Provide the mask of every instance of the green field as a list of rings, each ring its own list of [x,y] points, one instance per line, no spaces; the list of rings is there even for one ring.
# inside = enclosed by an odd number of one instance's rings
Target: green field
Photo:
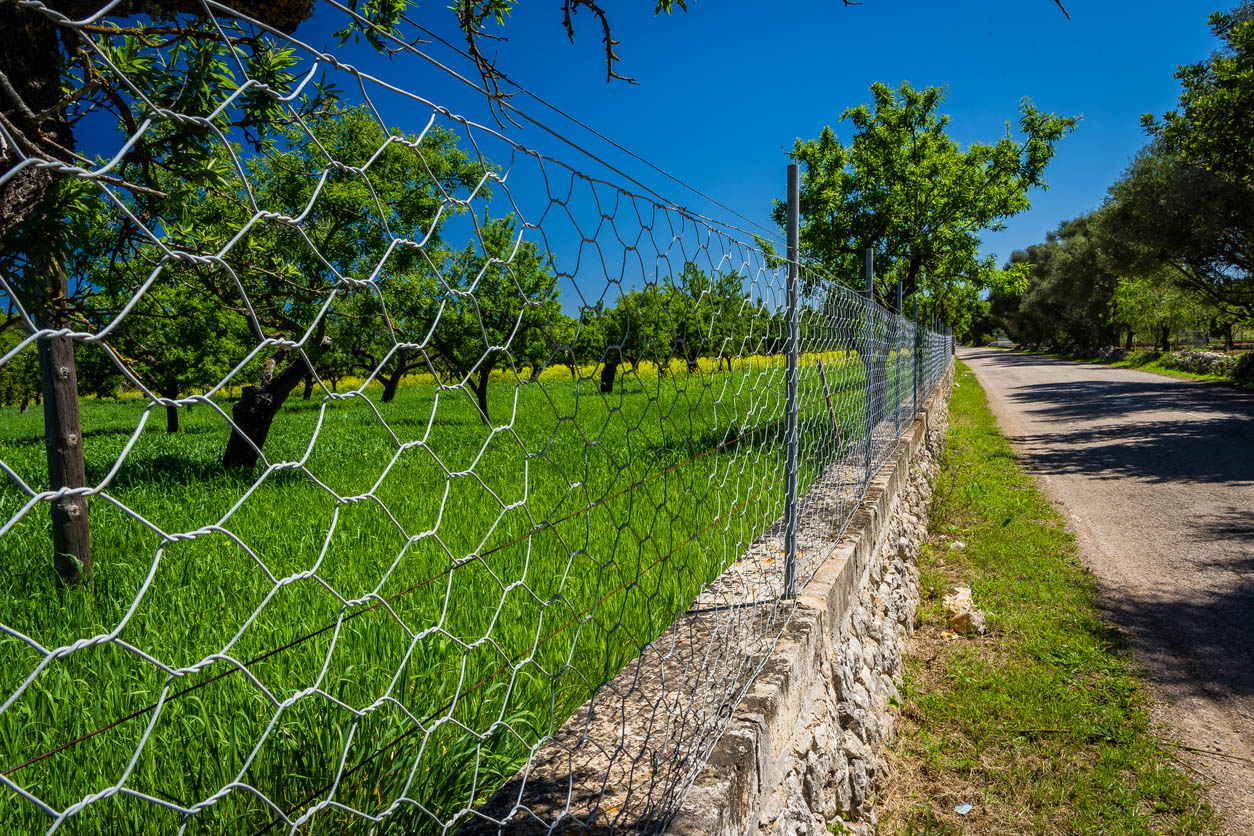
[[[36,506],[4,536],[0,622],[50,650],[105,633],[114,636],[49,663],[0,715],[6,777],[57,811],[123,781],[128,790],[180,806],[196,804],[227,787],[219,801],[191,818],[189,832],[255,833],[279,818],[245,784],[295,817],[339,780],[335,801],[377,815],[403,794],[426,805],[402,805],[388,822],[416,833],[483,799],[524,761],[527,752],[665,628],[783,509],[783,372],[770,364],[733,373],[631,377],[610,397],[572,379],[492,384],[493,432],[482,424],[467,393],[411,384],[385,405],[375,389],[343,399],[287,402],[265,447],[271,462],[299,462],[268,472],[226,472],[218,464],[228,425],[208,404],[192,407],[177,435],[167,435],[157,408],[107,488],[91,505],[95,577],[86,587],[60,591],[52,580],[48,512]],[[844,433],[837,445],[817,375],[802,369],[802,487],[863,434],[862,366],[852,362],[826,371]],[[127,399],[82,403],[89,484],[101,482],[134,432],[146,403]],[[68,820],[58,833],[135,833],[175,831],[183,814],[117,793]],[[0,459],[36,489],[45,484],[41,413],[0,410]],[[44,655],[11,634],[0,639],[0,676],[6,698],[16,693]],[[54,820],[9,789],[0,790],[0,831],[41,832]],[[311,832],[339,833],[362,820],[331,808],[316,815]],[[27,499],[8,481],[0,495],[0,520],[8,520]],[[99,733],[28,765],[22,763],[103,727]]]

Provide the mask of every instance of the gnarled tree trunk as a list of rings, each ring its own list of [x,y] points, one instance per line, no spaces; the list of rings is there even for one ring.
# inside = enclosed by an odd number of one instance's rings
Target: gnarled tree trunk
[[[384,383],[384,387],[381,398],[382,403],[389,403],[393,401],[397,392],[401,380],[403,376],[403,372],[398,370],[396,373],[389,377],[380,376]]]
[[[615,359],[611,360],[607,359],[602,367],[600,375],[600,393],[609,394],[613,392],[616,375],[619,364],[619,360]]]
[[[227,467],[252,467],[259,459],[258,451],[262,449],[274,418],[293,389],[310,370],[304,357],[298,357],[277,374],[261,381],[258,385],[244,387],[240,399],[232,408],[233,429],[223,456],[223,464]]]
[[[490,425],[490,420],[488,402],[488,383],[491,370],[491,366],[485,364],[478,372],[473,388],[475,393],[477,406],[482,420],[485,425]]]
[[[179,407],[174,405],[166,405],[167,433],[172,434],[178,433],[180,428]],[[172,400],[177,399],[179,392],[176,384],[170,384],[163,388],[161,392],[161,396],[166,399]]]

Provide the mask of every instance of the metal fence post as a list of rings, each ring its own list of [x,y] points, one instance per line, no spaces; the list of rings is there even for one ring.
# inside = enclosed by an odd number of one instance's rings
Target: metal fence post
[[[796,559],[799,504],[798,465],[798,445],[799,329],[799,166],[791,163],[787,169],[787,356],[786,381],[785,539],[784,597],[790,599],[796,598]]]
[[[912,319],[914,341],[913,356],[913,407],[912,414],[917,415],[918,411],[918,400],[921,371],[921,353],[922,337],[919,326],[918,315],[918,302],[916,294],[912,301],[913,310]]]
[[[874,340],[874,316],[875,312],[874,285],[874,257],[872,248],[866,248],[865,253],[865,276],[867,300],[865,310],[866,327],[864,360],[865,382],[866,453],[865,458],[866,479],[869,486],[872,473],[873,455],[874,402],[876,389],[874,371],[876,363]]]
[[[903,293],[902,283],[900,279],[896,282],[896,302],[894,320],[894,346],[895,350],[894,365],[894,417],[896,434],[900,435],[902,421],[901,364],[902,353]]]

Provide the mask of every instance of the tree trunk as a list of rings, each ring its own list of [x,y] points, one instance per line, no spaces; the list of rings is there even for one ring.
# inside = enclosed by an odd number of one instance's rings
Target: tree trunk
[[[490,425],[490,421],[488,403],[488,384],[491,367],[486,365],[479,370],[476,381],[473,388],[476,396],[476,400],[481,419],[485,425]]]
[[[1130,351],[1134,350],[1134,330],[1129,326],[1127,333],[1125,345],[1125,350]]]
[[[63,108],[37,124],[29,118],[28,113],[40,114],[54,107],[62,96],[57,29],[43,12],[0,3],[0,32],[4,32],[4,47],[0,51],[0,72],[21,101],[16,103],[10,95],[0,94],[0,116],[17,129],[16,148],[0,137],[0,171],[7,171],[24,156],[45,156],[62,160],[65,155],[45,140],[50,140],[71,151],[75,146],[73,130]],[[0,239],[5,238],[43,208],[46,202],[55,198],[56,186],[62,175],[38,166],[26,166],[0,185]]]
[[[38,358],[44,407],[45,442],[50,488],[54,490],[85,487],[86,481],[73,339],[66,337],[52,337],[38,340]],[[50,508],[52,526],[55,572],[60,583],[75,586],[90,579],[92,554],[87,501],[84,496],[64,496],[52,502]],[[47,297],[43,301],[45,308],[41,317],[43,327],[62,328],[67,321],[64,309],[67,293],[66,277],[60,264],[54,260],[49,262]]]
[[[30,398],[27,396],[23,396],[20,403],[20,414],[26,414],[29,412],[30,404]]]
[[[381,399],[382,403],[388,403],[392,402],[399,387],[403,372],[399,370],[389,378],[380,376],[384,383],[384,387]]]
[[[1234,347],[1233,323],[1229,322],[1224,326],[1225,351],[1232,351]]]
[[[602,367],[600,377],[600,392],[604,394],[609,394],[613,392],[615,380],[619,363],[617,360],[607,360]]]
[[[308,365],[303,357],[298,357],[278,374],[256,386],[243,387],[240,399],[232,408],[232,419],[235,424],[223,455],[223,464],[227,467],[250,467],[256,464],[267,437],[274,417],[297,384],[308,371]]]
[[[1166,352],[1170,352],[1170,330],[1168,326],[1164,326],[1161,328],[1160,339],[1161,339],[1162,351]]]
[[[179,407],[172,405],[165,406],[166,413],[167,425],[167,434],[173,434],[178,433],[180,428],[179,417]],[[161,393],[163,398],[172,400],[178,398],[178,389],[177,385],[169,385],[164,388]]]
[[[304,379],[304,387],[302,395],[302,400],[307,401],[311,400],[311,398],[314,388],[314,379],[313,375],[307,375]]]

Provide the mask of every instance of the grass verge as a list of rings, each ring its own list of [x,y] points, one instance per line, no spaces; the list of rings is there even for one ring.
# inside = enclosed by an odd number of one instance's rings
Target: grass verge
[[[1094,581],[1078,560],[1075,544],[1059,516],[1019,466],[1009,443],[1000,432],[974,375],[960,363],[950,412],[950,427],[930,519],[931,538],[921,554],[921,627],[914,638],[901,695],[901,717],[889,781],[880,804],[882,832],[907,836],[927,834],[1120,834],[1208,834],[1218,832],[1217,817],[1204,801],[1199,785],[1177,767],[1171,746],[1157,738],[1149,715],[1147,690],[1117,633],[1101,618]],[[989,634],[972,640],[940,638],[947,622],[940,598],[954,585],[971,586],[976,603],[989,613]],[[965,817],[954,811],[963,801],[974,805]]]

